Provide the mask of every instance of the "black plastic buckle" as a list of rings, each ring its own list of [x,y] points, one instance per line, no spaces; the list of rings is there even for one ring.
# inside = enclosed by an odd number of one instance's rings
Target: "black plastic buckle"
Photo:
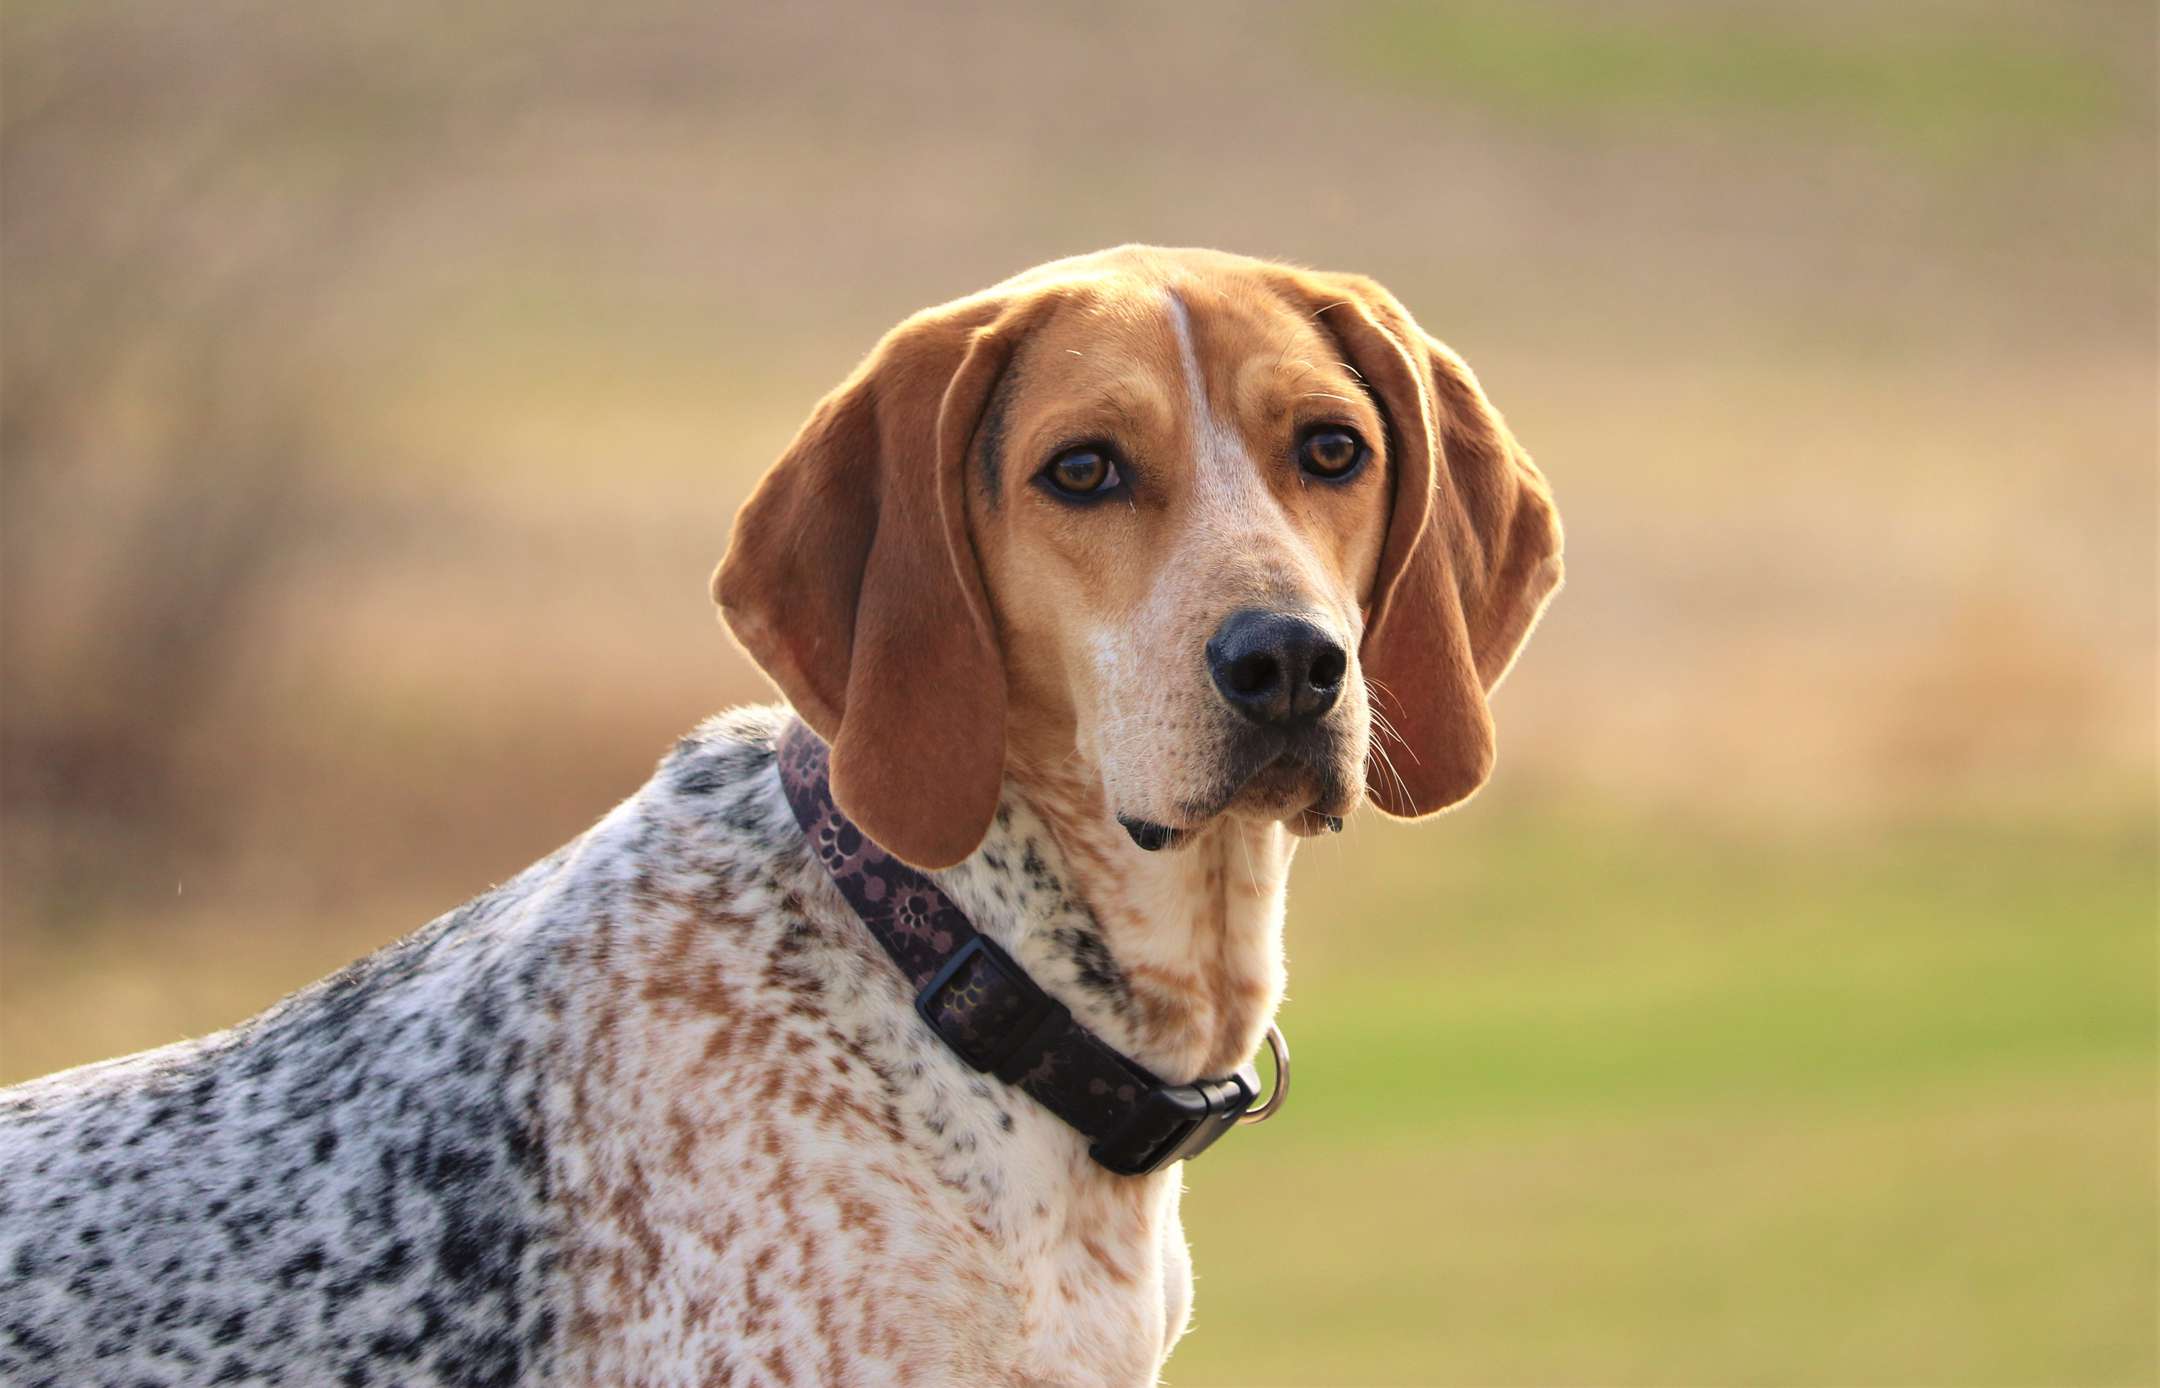
[[[1001,947],[984,935],[973,935],[916,994],[916,1010],[952,1051],[979,1072],[993,1073],[1001,1080],[1012,1085],[1032,1070],[1049,1043],[1070,1024],[1069,1009],[1043,991]],[[999,977],[1001,985],[1021,995],[1026,1007],[999,1038],[954,1036],[948,1032],[935,1005],[943,992],[979,956]]]
[[[1188,1085],[1157,1086],[1144,1092],[1125,1122],[1091,1146],[1090,1157],[1108,1169],[1122,1175],[1145,1175],[1175,1162],[1196,1157],[1231,1129],[1257,1098],[1257,1092],[1240,1074],[1221,1079],[1196,1081]]]

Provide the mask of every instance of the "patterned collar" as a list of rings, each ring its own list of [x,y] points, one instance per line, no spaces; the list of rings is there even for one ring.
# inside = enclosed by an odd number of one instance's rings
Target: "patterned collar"
[[[1180,1085],[1168,1085],[1070,1016],[1067,1008],[1042,990],[1000,946],[977,931],[957,905],[930,878],[889,855],[847,819],[830,795],[827,745],[797,719],[779,737],[778,760],[783,790],[813,852],[866,927],[915,989],[915,1009],[945,1044],[974,1069],[1018,1087],[1090,1141],[1089,1154],[1098,1164],[1121,1175],[1141,1175],[1198,1155],[1246,1116],[1257,1096],[1257,1075],[1247,1072]]]

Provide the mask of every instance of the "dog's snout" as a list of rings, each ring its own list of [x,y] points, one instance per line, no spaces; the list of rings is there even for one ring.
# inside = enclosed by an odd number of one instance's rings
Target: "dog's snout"
[[[1225,619],[1205,646],[1212,680],[1225,700],[1247,718],[1262,724],[1297,726],[1318,720],[1336,704],[1347,668],[1347,655],[1339,642],[1311,620],[1284,613],[1244,609]]]

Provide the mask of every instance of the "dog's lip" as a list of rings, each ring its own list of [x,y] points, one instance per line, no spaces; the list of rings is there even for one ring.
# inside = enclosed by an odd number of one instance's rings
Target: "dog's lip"
[[[1181,847],[1198,829],[1217,816],[1208,816],[1191,828],[1179,828],[1123,814],[1115,817],[1136,846],[1149,853]],[[1284,817],[1283,822],[1298,837],[1314,837],[1324,833],[1341,833],[1344,827],[1344,816],[1307,806]]]
[[[1195,831],[1188,828],[1177,828],[1157,822],[1120,814],[1116,820],[1136,845],[1144,851],[1154,852],[1178,846]]]
[[[1201,829],[1231,810],[1237,800],[1258,777],[1292,758],[1299,744],[1282,738],[1239,775],[1235,776],[1212,802],[1181,806],[1183,824],[1173,824],[1120,813],[1115,818],[1137,847],[1150,852],[1180,847]],[[1342,831],[1345,812],[1322,807],[1330,797],[1324,789],[1318,799],[1269,817],[1281,819],[1292,833],[1305,837]],[[1318,769],[1298,757],[1298,768],[1312,773]]]
[[[1323,812],[1313,807],[1308,807],[1285,819],[1285,823],[1292,833],[1300,837],[1314,837],[1324,833],[1342,833],[1346,819],[1343,815]]]

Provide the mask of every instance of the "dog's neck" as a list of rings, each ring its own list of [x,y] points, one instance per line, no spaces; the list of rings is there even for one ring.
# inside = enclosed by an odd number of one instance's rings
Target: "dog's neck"
[[[997,823],[977,855],[944,877],[963,909],[1089,1027],[1170,1083],[1228,1074],[1254,1055],[1281,999],[1284,981],[1282,931],[1287,874],[1296,839],[1281,825],[1223,817],[1175,848],[1150,853],[1136,846],[1114,818],[1089,768],[1069,759],[1063,767],[1014,767]]]

